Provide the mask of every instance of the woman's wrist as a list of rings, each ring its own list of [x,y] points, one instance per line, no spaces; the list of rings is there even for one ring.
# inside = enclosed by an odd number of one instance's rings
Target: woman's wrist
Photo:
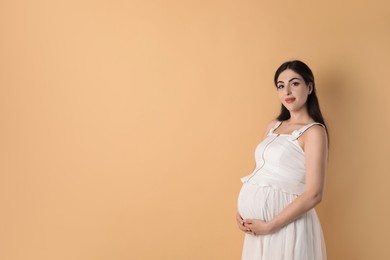
[[[273,233],[277,231],[279,229],[275,220],[275,219],[270,220],[272,221],[266,222],[267,224],[267,228],[269,232],[269,233]]]

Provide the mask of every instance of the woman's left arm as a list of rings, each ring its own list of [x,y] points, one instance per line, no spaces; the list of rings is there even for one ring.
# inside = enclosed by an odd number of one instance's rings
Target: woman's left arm
[[[292,202],[269,222],[259,220],[251,219],[244,220],[245,226],[249,228],[253,234],[263,235],[272,233],[277,231],[286,225],[292,222],[314,207],[321,202],[324,189],[326,168],[328,152],[328,148],[326,130],[320,126],[316,125],[313,126],[305,132],[304,148],[305,154],[306,176],[306,191]]]

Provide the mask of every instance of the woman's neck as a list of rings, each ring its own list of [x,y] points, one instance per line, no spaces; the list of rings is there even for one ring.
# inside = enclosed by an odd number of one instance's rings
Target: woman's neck
[[[290,117],[288,120],[289,123],[294,124],[304,123],[309,122],[313,120],[309,115],[306,110],[304,111],[290,111]]]

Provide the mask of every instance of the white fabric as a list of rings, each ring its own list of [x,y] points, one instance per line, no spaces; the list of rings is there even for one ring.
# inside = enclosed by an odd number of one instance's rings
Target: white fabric
[[[238,199],[238,210],[243,219],[258,219],[269,221],[300,195],[305,191],[305,163],[304,152],[298,142],[298,138],[311,126],[319,123],[311,123],[290,134],[275,134],[274,130],[283,122],[278,121],[274,127],[270,130],[267,136],[255,149],[256,168],[249,176],[241,178],[243,184]],[[245,234],[242,256],[242,260],[326,260],[326,252],[322,229],[314,208],[312,209],[298,219],[272,234],[262,236]]]

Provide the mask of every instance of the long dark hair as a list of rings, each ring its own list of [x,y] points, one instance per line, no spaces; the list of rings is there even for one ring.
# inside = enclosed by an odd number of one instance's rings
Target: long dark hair
[[[316,122],[323,124],[326,128],[326,132],[329,138],[328,130],[324,119],[321,112],[318,99],[316,94],[314,76],[310,68],[306,64],[301,61],[297,60],[289,61],[284,63],[277,69],[275,73],[274,80],[275,86],[277,86],[277,81],[280,74],[285,70],[290,69],[301,76],[304,80],[307,86],[310,82],[312,85],[312,92],[308,96],[306,104],[308,113],[311,118]],[[277,120],[282,121],[289,119],[291,117],[290,113],[286,107],[281,103],[281,110]]]

